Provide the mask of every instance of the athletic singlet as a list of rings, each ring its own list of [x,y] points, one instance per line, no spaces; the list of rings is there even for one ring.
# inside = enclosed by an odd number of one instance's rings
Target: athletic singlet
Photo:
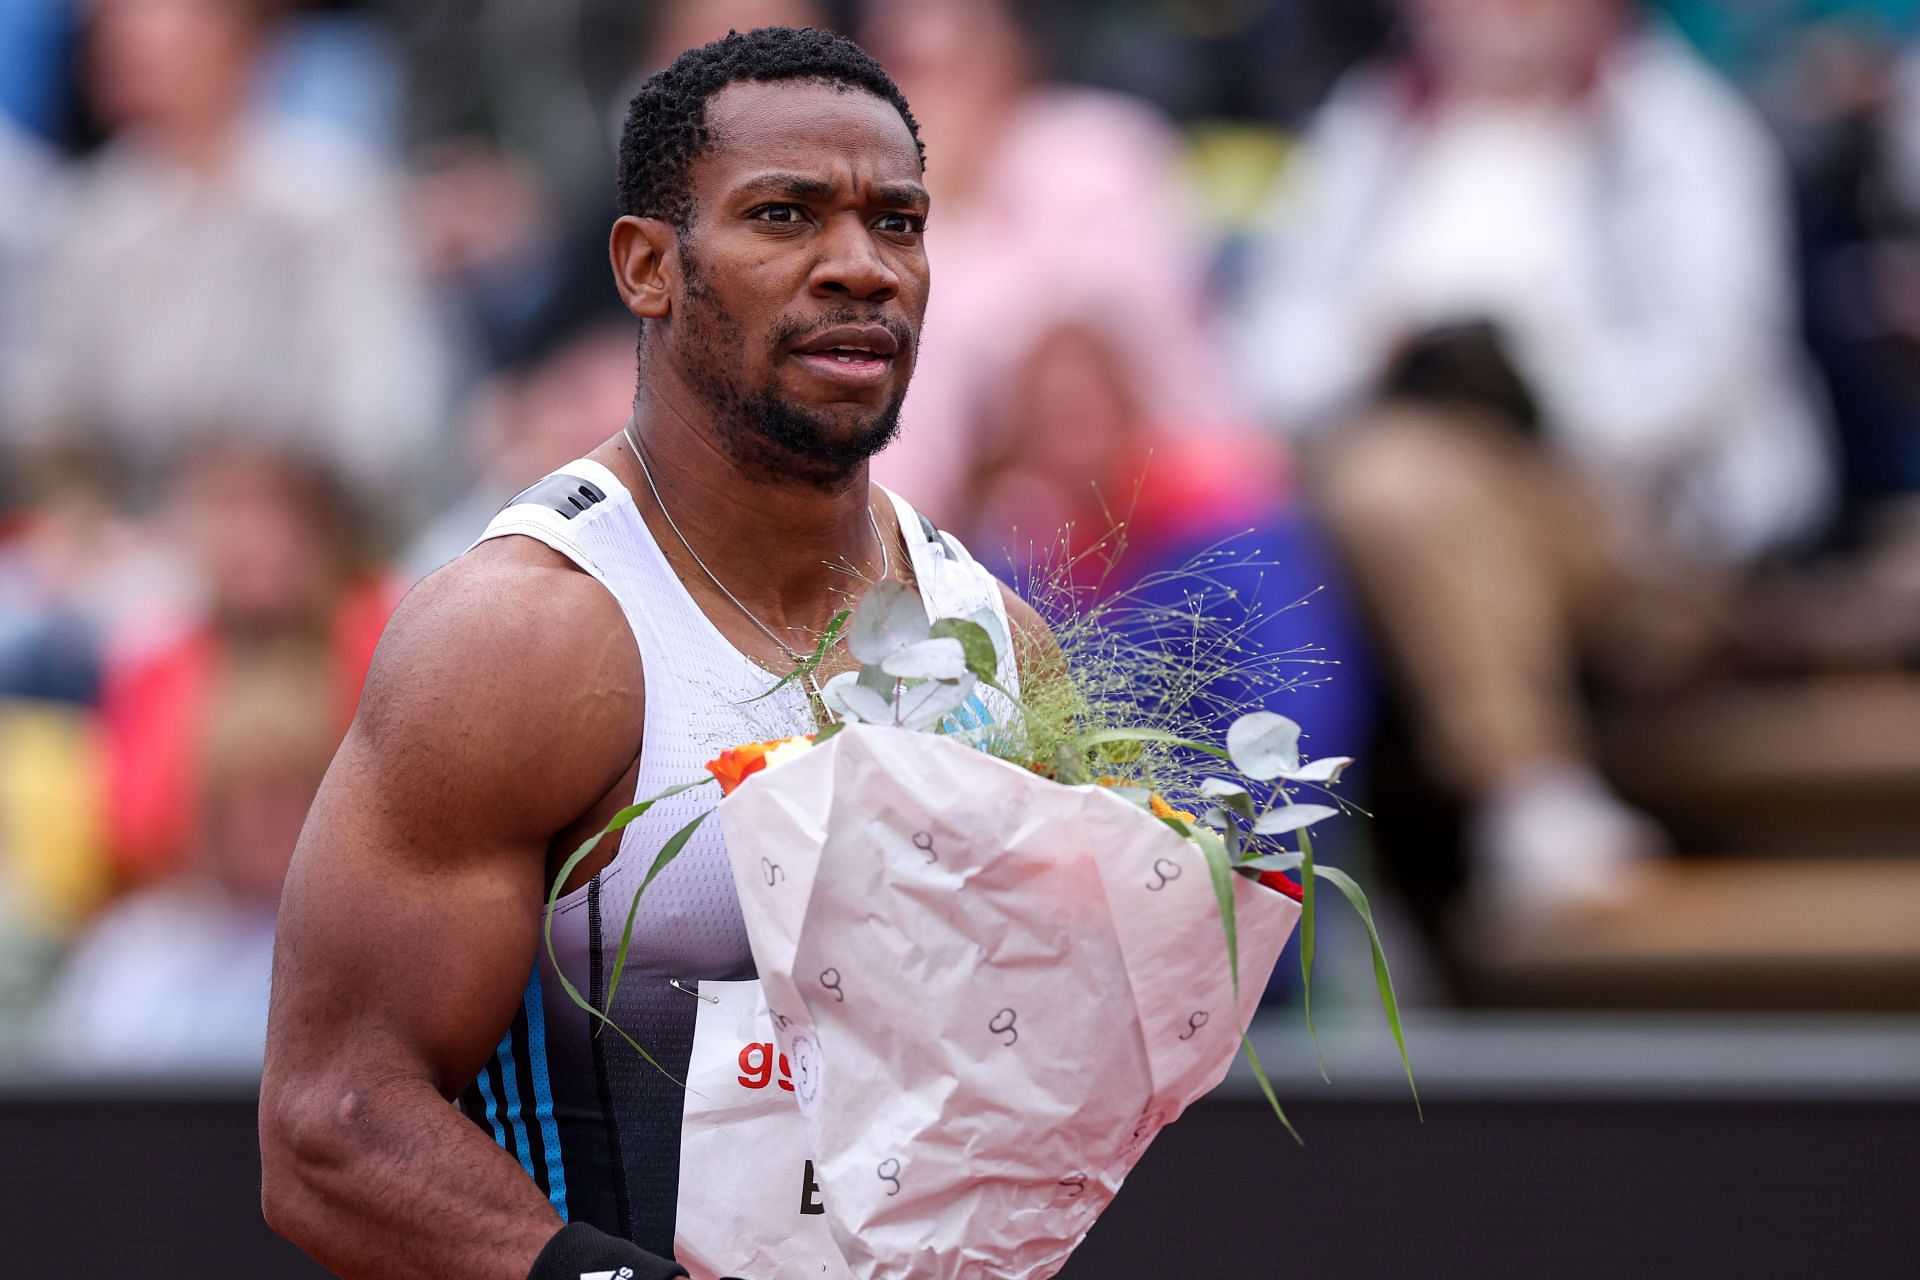
[[[595,1034],[597,1023],[566,997],[543,944],[522,1003],[495,1054],[459,1102],[465,1113],[518,1161],[563,1216],[617,1234],[662,1257],[673,1256],[683,1090],[611,1030]],[[778,678],[736,650],[694,602],[662,553],[627,489],[600,463],[580,459],[526,490],[494,517],[478,542],[513,534],[536,538],[596,578],[618,601],[638,646],[645,682],[644,732],[635,799],[705,776],[703,764],[730,746],[816,730],[806,698],[796,685],[762,698]],[[641,899],[611,1017],[677,1079],[686,1078],[698,998],[672,984],[756,977],[718,822],[706,821]],[[568,979],[599,1008],[634,893],[664,842],[719,798],[706,787],[660,802],[626,829],[617,857],[587,884],[558,900],[553,929],[554,950]],[[923,599],[933,617],[989,614],[1002,643],[1001,683],[1018,690],[1000,585],[963,548],[890,492]],[[948,727],[966,729],[1005,722],[1011,706],[988,690],[955,713]]]

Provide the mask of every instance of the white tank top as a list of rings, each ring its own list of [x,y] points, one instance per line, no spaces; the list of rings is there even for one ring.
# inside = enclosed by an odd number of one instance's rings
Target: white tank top
[[[636,801],[705,775],[704,764],[731,746],[817,730],[806,697],[796,684],[763,697],[779,678],[734,648],[693,600],[661,551],[629,492],[605,465],[582,458],[531,487],[496,515],[478,541],[518,534],[537,539],[592,575],[618,602],[636,642],[646,686]],[[567,999],[543,947],[522,1009],[495,1058],[462,1105],[533,1174],[562,1212],[671,1256],[681,1101],[677,1088],[611,1033],[596,1035],[587,1017]],[[706,821],[642,898],[612,1016],[675,1075],[684,1075],[696,1002],[672,983],[755,977],[719,823]],[[565,976],[598,1006],[632,899],[665,841],[720,799],[716,788],[703,787],[659,803],[626,829],[617,855],[596,877],[557,903],[552,940]],[[904,500],[883,490],[895,509],[929,617],[982,616],[1001,648],[1000,682],[1019,690],[1001,586],[955,540],[934,530]],[[950,727],[965,729],[1009,721],[1013,709],[1000,695],[984,689],[954,716]]]

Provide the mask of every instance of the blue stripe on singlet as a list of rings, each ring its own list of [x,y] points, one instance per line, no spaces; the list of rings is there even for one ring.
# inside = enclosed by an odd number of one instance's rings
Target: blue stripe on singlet
[[[536,1122],[539,1127],[550,1184],[550,1201],[563,1220],[568,1220],[567,1189],[559,1135],[555,1120],[544,1021],[544,1007],[540,972],[537,962],[525,995],[528,1049],[532,1070]]]
[[[511,1026],[496,1051],[496,1060],[499,1065],[506,1105],[505,1114],[506,1122],[512,1127],[514,1140],[510,1148],[515,1153],[529,1178],[538,1181],[531,1155],[531,1148],[520,1101],[513,1050],[513,1030]]]
[[[506,1135],[499,1118],[499,1108],[490,1086],[486,1069],[482,1068],[475,1081],[481,1096],[485,1117],[492,1130],[497,1145],[505,1149],[508,1145]]]

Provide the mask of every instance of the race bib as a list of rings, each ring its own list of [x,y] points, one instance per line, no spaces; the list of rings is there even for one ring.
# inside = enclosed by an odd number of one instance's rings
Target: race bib
[[[853,1280],[830,1234],[797,1099],[806,1075],[778,1050],[762,987],[758,981],[701,981],[696,985],[700,999],[683,1111],[675,1254],[694,1280],[799,1280],[806,1277]]]

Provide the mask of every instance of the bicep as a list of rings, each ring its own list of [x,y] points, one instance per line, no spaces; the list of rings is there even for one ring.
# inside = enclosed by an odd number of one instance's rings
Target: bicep
[[[406,774],[389,771],[360,735],[350,735],[313,808],[283,894],[275,964],[275,1051],[311,1061],[345,1054],[358,1069],[418,1076],[449,1097],[466,1086],[510,1022],[533,963],[542,895],[544,844],[530,836],[465,830],[451,815],[437,836],[432,815],[405,793]]]
[[[550,837],[592,806],[626,770],[640,717],[638,657],[617,606],[598,584],[574,571],[528,572],[513,559],[524,551],[503,551],[506,573],[461,571],[451,587],[430,582],[403,606],[377,652],[358,714],[309,814],[282,898],[269,1037],[270,1075],[369,1074],[419,1077],[449,1097],[465,1087],[509,1025],[535,962]]]

